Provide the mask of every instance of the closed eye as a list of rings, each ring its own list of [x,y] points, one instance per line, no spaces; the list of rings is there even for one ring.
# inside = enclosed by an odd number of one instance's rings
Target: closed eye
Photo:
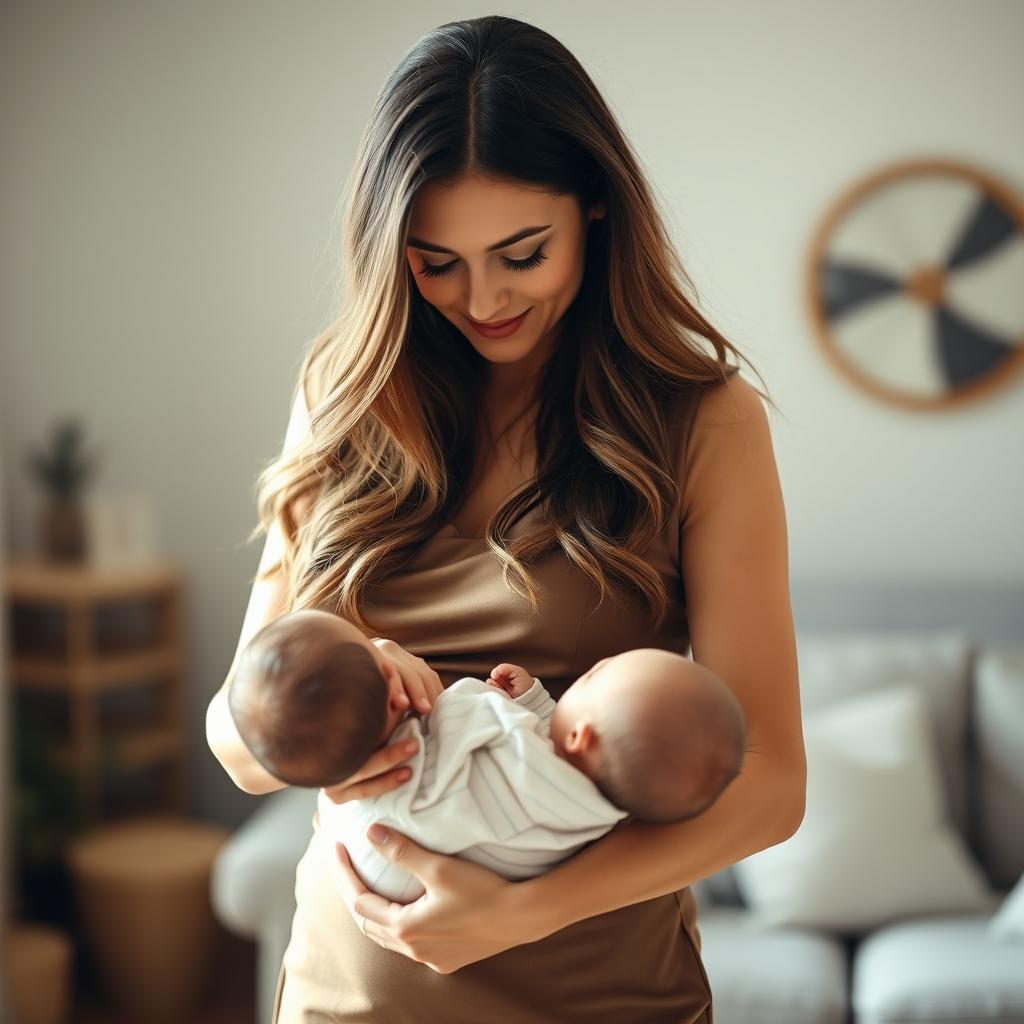
[[[502,256],[502,262],[507,269],[520,272],[528,271],[535,268],[548,259],[543,243],[530,256],[522,260],[514,260]],[[460,261],[456,259],[439,266],[433,266],[422,262],[420,272],[424,277],[433,278],[443,276],[449,273],[452,267]]]

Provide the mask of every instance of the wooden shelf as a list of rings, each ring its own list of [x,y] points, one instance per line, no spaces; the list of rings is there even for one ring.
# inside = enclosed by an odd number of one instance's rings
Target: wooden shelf
[[[175,729],[164,726],[151,726],[125,730],[104,730],[102,742],[104,747],[113,751],[113,767],[118,771],[144,767],[149,765],[164,763],[182,755],[182,740]],[[80,768],[81,757],[69,743],[54,744],[53,752],[59,763],[70,769]]]
[[[42,691],[60,692],[72,689],[97,693],[119,688],[150,684],[154,678],[181,671],[181,654],[176,648],[166,646],[160,649],[135,653],[97,656],[93,661],[72,667],[62,660],[31,656],[16,656],[9,659],[9,674],[15,687]]]
[[[98,566],[87,563],[67,565],[26,558],[15,558],[5,564],[4,583],[8,599],[16,598],[25,603],[74,603],[85,601],[90,603],[163,593],[170,587],[181,585],[182,573],[178,567],[163,561],[127,566]]]
[[[74,773],[88,813],[95,817],[103,806],[110,769],[132,787],[145,786],[149,769],[160,765],[160,790],[149,809],[181,813],[186,809],[185,758],[184,665],[181,613],[183,575],[179,567],[161,560],[130,566],[98,566],[87,563],[65,564],[22,558],[5,563],[2,580],[10,616],[8,673],[19,700],[51,705],[44,716],[54,730],[48,745],[55,762]],[[111,720],[111,705],[136,705],[135,714]]]

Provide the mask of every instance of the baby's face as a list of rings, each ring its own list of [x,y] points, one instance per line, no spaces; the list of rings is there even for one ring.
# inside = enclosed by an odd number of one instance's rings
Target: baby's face
[[[630,699],[624,693],[623,681],[631,677],[629,666],[631,650],[601,659],[576,679],[557,702],[550,723],[550,737],[558,753],[589,775],[593,774],[597,762],[596,727],[602,709],[622,699]]]

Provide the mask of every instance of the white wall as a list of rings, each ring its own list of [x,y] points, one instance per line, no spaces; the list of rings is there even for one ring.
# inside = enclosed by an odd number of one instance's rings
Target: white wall
[[[4,165],[0,422],[11,451],[5,489],[7,549],[30,547],[37,495],[21,467],[23,454],[63,412],[80,412],[109,454],[102,484],[145,486],[159,501],[164,549],[187,568],[193,788],[198,810],[236,821],[256,803],[236,792],[203,745],[205,701],[223,679],[233,653],[259,547],[240,546],[254,519],[254,478],[281,440],[300,351],[323,319],[331,299],[336,203],[370,104],[391,66],[424,31],[445,21],[493,12],[490,4],[303,2],[19,2],[6,4],[0,68]],[[1024,189],[1024,5],[1018,2],[722,3],[672,2],[605,5],[577,0],[552,5],[532,1],[501,11],[537,23],[563,40],[584,61],[625,126],[667,208],[674,235],[710,316],[757,364],[787,418],[772,417],[787,508],[793,578],[1020,580],[1024,574],[1024,476],[1013,459],[1024,439],[1024,377],[986,400],[951,413],[923,415],[891,409],[851,389],[826,363],[811,335],[802,297],[804,247],[825,206],[853,179],[884,163],[925,153],[970,159]]]

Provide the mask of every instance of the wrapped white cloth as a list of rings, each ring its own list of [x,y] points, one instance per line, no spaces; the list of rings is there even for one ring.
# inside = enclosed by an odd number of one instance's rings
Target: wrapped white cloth
[[[344,844],[355,871],[367,887],[396,902],[409,903],[425,891],[419,879],[381,856],[364,834],[373,821],[395,829],[422,846],[441,853],[455,854],[488,868],[512,881],[537,876],[603,835],[628,814],[609,802],[586,774],[558,755],[550,738],[550,720],[555,703],[536,676],[530,689],[516,699],[479,679],[467,676],[454,682],[439,694],[428,717],[407,716],[395,729],[389,743],[413,736],[420,740],[416,754],[402,763],[413,770],[409,780],[379,796],[334,805],[321,790],[318,801],[320,839]]]

